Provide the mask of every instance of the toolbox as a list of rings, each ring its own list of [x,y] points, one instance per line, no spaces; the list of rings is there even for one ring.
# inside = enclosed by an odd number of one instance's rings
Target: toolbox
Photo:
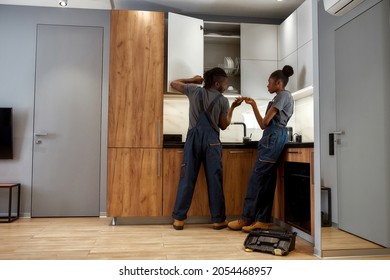
[[[250,252],[252,251],[268,253],[275,255],[282,256],[287,255],[291,251],[295,249],[296,232],[292,232],[281,230],[270,230],[258,229],[250,232],[247,236],[244,242],[245,250]]]

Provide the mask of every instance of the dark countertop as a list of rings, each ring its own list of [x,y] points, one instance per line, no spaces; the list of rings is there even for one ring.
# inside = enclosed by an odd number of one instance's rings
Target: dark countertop
[[[249,143],[243,144],[245,143],[233,142],[222,142],[222,147],[226,149],[250,149],[257,148],[258,141],[250,141]],[[294,142],[290,142],[285,145],[285,148],[313,148],[315,143],[311,142],[306,142],[300,143]],[[166,141],[164,141],[163,146],[163,148],[184,148],[184,142]]]
[[[285,148],[313,148],[314,146],[314,142],[304,142],[300,143],[294,142],[290,142],[285,145]]]

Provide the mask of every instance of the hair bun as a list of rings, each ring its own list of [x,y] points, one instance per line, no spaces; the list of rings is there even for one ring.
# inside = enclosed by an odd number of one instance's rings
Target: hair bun
[[[287,77],[289,77],[293,75],[294,73],[294,72],[293,68],[289,65],[285,65],[282,70],[283,74]]]

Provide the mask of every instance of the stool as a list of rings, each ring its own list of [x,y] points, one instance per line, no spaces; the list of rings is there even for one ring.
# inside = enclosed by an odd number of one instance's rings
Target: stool
[[[326,192],[327,194],[327,203],[327,217],[325,217],[325,212],[324,214],[321,210],[321,225],[324,227],[328,227],[332,226],[332,221],[331,202],[331,188],[327,187],[321,187],[321,192]]]
[[[0,184],[0,189],[8,189],[9,193],[8,199],[9,197],[8,206],[8,215],[6,216],[0,216],[0,223],[9,223],[19,218],[20,212],[20,184],[18,183],[14,184],[10,183],[12,184]],[[14,215],[12,215],[12,195],[13,189],[16,189],[17,193],[17,205],[16,216]]]

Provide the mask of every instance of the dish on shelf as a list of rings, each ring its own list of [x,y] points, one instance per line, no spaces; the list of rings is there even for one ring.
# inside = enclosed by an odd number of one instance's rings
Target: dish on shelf
[[[239,67],[240,61],[238,57],[236,57],[235,60],[234,65],[234,69],[235,67],[233,74],[235,75],[239,73]]]

